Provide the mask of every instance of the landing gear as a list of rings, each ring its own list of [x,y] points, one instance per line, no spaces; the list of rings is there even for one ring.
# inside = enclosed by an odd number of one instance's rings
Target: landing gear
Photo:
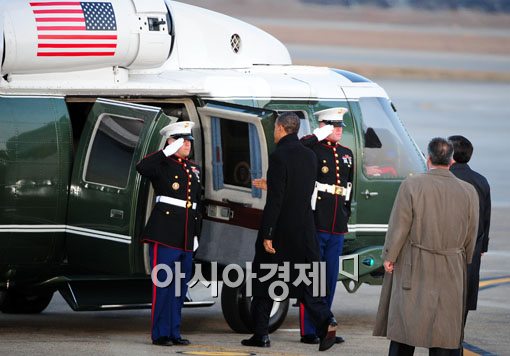
[[[235,288],[231,288],[225,285],[223,286],[221,294],[221,304],[224,317],[227,323],[234,332],[241,333],[253,333],[253,322],[250,311],[252,297],[246,297],[246,292],[245,283],[239,287]],[[269,332],[271,333],[275,331],[281,326],[285,319],[289,308],[289,300],[287,299],[280,302],[275,301],[271,311],[269,323]]]

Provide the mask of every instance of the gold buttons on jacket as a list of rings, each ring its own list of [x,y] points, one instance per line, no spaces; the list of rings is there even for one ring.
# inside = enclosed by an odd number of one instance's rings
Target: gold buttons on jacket
[[[329,172],[329,168],[327,166],[323,166],[321,169],[321,171],[324,175],[325,174]]]
[[[168,211],[166,211],[165,214],[168,215],[171,213]]]
[[[172,184],[172,188],[175,190],[178,190],[180,186],[179,183],[175,182]]]

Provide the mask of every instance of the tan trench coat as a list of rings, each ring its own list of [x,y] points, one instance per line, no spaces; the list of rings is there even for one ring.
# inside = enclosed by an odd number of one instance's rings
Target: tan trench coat
[[[394,262],[394,272],[385,275],[374,332],[374,336],[386,336],[391,340],[419,347],[436,347],[453,349],[459,347],[463,336],[463,314],[465,298],[466,266],[471,261],[476,239],[478,220],[478,198],[475,189],[469,184],[458,179],[446,169],[434,169],[426,173],[408,178],[402,184],[397,195],[391,214],[383,252],[383,259]]]

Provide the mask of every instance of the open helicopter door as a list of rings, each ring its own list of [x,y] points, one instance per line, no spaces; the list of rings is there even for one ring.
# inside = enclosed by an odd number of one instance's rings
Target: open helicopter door
[[[67,249],[70,264],[92,271],[111,274],[132,273],[140,247],[138,232],[136,230],[138,193],[141,178],[134,167],[147,150],[154,127],[153,122],[160,119],[170,120],[156,107],[134,104],[102,99],[98,99],[90,111],[77,151],[71,181],[67,235]]]
[[[268,141],[271,148],[273,144],[273,137],[266,137],[266,133],[272,133],[276,115],[275,111],[210,101],[206,106],[198,109],[201,119],[204,138],[205,208],[200,244],[196,257],[199,261],[216,262],[220,265],[235,263],[242,266],[253,258],[253,248],[261,218],[267,192],[252,187],[251,183],[252,179],[265,177],[268,165]]]

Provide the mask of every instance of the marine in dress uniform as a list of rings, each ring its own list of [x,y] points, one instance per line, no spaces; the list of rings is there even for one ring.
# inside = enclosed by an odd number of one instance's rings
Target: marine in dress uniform
[[[195,239],[199,232],[198,227],[200,223],[199,205],[201,197],[200,169],[198,165],[187,159],[191,149],[193,122],[185,121],[171,124],[163,128],[159,133],[167,139],[167,146],[163,149],[147,156],[138,163],[136,168],[139,173],[151,181],[156,197],[156,202],[142,235],[142,241],[149,244],[150,259],[153,270],[158,264],[166,264],[172,271],[172,281],[167,287],[159,287],[153,284],[152,316],[152,341],[154,345],[169,346],[173,344],[186,345],[190,342],[182,338],[180,333],[181,311],[187,291],[187,284],[192,274],[192,256]],[[180,264],[180,273],[184,273],[184,277],[177,281],[181,287],[176,286],[176,264]],[[158,280],[163,283],[167,278],[165,270],[160,269],[157,274]]]
[[[351,196],[354,166],[354,156],[350,149],[339,144],[343,129],[346,125],[343,121],[343,116],[348,110],[344,108],[332,108],[324,110],[315,113],[319,122],[319,128],[314,130],[314,134],[301,138],[302,143],[313,150],[317,158],[318,168],[314,194],[312,198],[317,236],[322,261],[326,261],[326,278],[328,290],[327,301],[330,308],[334,298],[339,270],[339,257],[342,255],[344,236],[348,231],[348,222],[351,212]],[[319,342],[316,331],[307,314],[304,307],[300,303],[300,318],[301,342],[314,344]],[[337,336],[336,342],[341,344],[344,340],[341,336]]]

